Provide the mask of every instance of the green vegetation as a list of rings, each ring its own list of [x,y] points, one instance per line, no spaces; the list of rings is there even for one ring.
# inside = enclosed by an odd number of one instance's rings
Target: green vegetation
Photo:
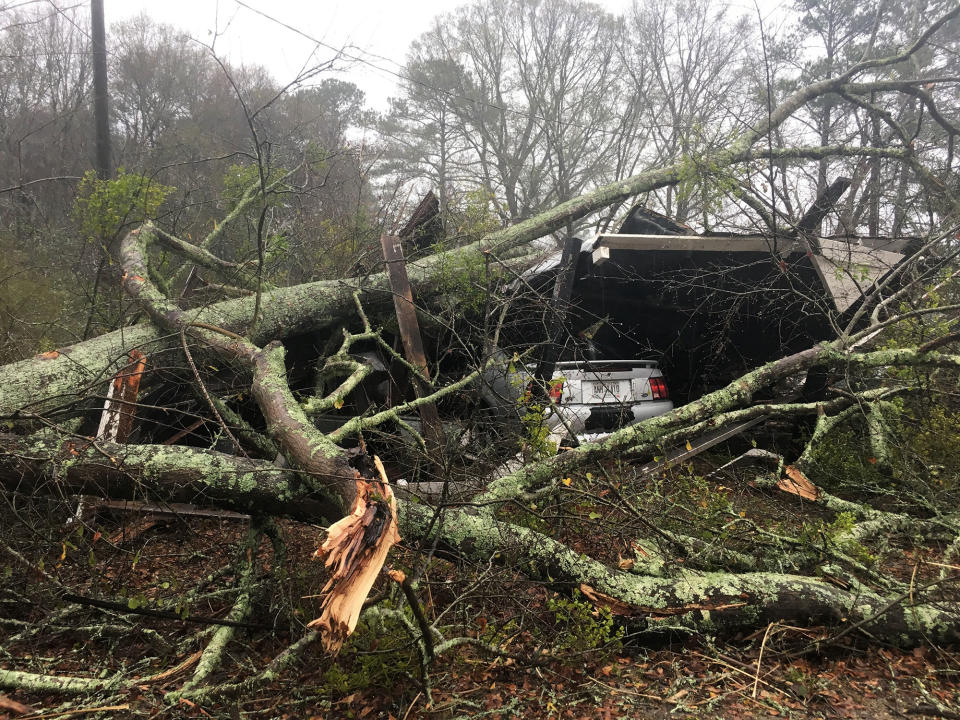
[[[575,588],[570,597],[556,595],[547,599],[546,607],[553,615],[556,634],[553,639],[554,648],[560,652],[579,653],[593,653],[598,660],[621,652],[624,628],[615,621],[608,607],[597,608]]]
[[[82,238],[109,245],[122,232],[156,216],[163,203],[176,189],[137,173],[129,173],[123,168],[118,168],[116,179],[104,180],[97,177],[95,172],[89,170],[80,182],[74,204],[74,216]]]
[[[412,615],[408,608],[398,611],[391,608],[391,603],[387,599],[380,607],[388,612],[379,613],[373,618],[362,616],[354,633],[341,653],[323,673],[323,682],[327,689],[334,694],[346,695],[361,690],[390,688],[406,682],[418,672],[417,651],[411,644],[403,623],[393,616],[393,612],[405,612],[412,623]]]

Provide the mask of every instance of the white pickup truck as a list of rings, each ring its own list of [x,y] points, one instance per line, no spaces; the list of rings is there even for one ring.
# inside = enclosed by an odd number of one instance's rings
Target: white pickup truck
[[[665,380],[655,361],[639,360],[582,360],[557,362],[549,387],[550,405],[543,416],[552,437],[580,443],[601,440],[615,430],[670,411],[674,408]],[[520,404],[533,380],[533,367],[513,365],[496,367],[485,374],[485,382],[502,399]]]

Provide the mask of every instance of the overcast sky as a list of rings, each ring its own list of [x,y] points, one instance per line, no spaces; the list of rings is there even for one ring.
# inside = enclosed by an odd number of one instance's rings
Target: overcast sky
[[[279,82],[289,82],[313,58],[313,64],[331,57],[331,49],[316,44],[318,40],[336,48],[348,46],[349,53],[368,62],[355,64],[344,77],[360,86],[367,94],[369,104],[380,109],[385,108],[385,97],[395,93],[396,77],[411,41],[428,29],[433,18],[462,4],[451,0],[429,2],[402,0],[242,0],[242,4],[232,0],[105,0],[106,23],[145,12],[159,21],[184,28],[192,36],[207,43],[216,39],[216,49],[235,63],[255,63],[267,66]],[[609,0],[612,7],[626,6],[630,0]]]
[[[144,12],[161,22],[181,27],[194,37],[208,44],[216,40],[216,50],[236,64],[253,63],[265,65],[279,82],[290,82],[305,65],[331,58],[330,48],[317,45],[316,40],[336,48],[349,46],[348,52],[366,62],[357,62],[343,77],[357,84],[367,95],[368,103],[374,108],[385,109],[387,97],[395,93],[396,77],[411,41],[428,29],[433,18],[460,5],[463,1],[445,0],[426,2],[412,0],[211,0],[104,0],[107,24]],[[599,0],[601,4],[616,13],[629,7],[631,0]],[[752,0],[732,0],[731,5],[740,12],[754,12]],[[777,0],[761,0],[767,12],[777,5]]]

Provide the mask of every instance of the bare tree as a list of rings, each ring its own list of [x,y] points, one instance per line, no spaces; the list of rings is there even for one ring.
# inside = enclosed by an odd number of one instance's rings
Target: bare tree
[[[562,2],[540,3],[523,0],[498,0],[471,5],[439,20],[411,49],[406,82],[409,97],[403,101],[410,110],[430,106],[439,126],[417,147],[439,160],[432,164],[443,168],[444,176],[484,188],[497,203],[504,220],[514,221],[530,216],[547,205],[568,199],[592,185],[611,162],[618,135],[614,40],[617,23],[599,7]]]

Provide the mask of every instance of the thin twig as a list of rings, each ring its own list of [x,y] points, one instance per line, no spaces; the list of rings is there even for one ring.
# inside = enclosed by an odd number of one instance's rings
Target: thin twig
[[[752,697],[755,699],[758,693],[758,687],[760,679],[760,675],[761,665],[766,643],[770,635],[771,631],[774,627],[778,626],[778,622],[773,622],[768,625],[763,637],[760,647],[757,661],[752,693]]]
[[[186,326],[181,326],[180,331],[180,337],[181,345],[198,386],[221,427],[234,444],[240,453],[249,460],[249,456],[231,431],[223,419],[205,386],[190,352],[186,339]]]
[[[50,718],[56,718],[82,714],[87,714],[101,712],[111,712],[131,709],[129,703],[124,705],[89,707],[63,711],[46,714],[40,713],[32,715],[23,716],[18,720],[46,720]]]
[[[435,651],[431,628],[429,622],[424,614],[423,609],[417,597],[409,577],[404,576],[404,579],[399,583],[420,629],[425,653],[429,662],[434,659]]]

